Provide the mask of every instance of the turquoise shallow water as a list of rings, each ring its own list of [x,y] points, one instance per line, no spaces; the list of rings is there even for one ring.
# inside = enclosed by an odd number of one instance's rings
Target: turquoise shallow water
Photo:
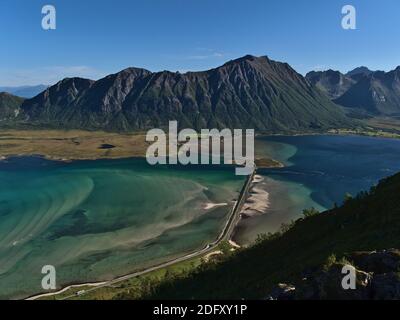
[[[236,238],[239,242],[246,243],[254,241],[258,234],[277,231],[282,223],[287,223],[300,217],[303,209],[313,207],[321,211],[333,207],[334,203],[341,204],[346,193],[354,195],[363,190],[368,190],[381,179],[394,174],[400,171],[400,140],[354,136],[339,136],[315,135],[311,136],[276,136],[257,139],[256,148],[257,156],[268,156],[279,160],[285,164],[285,168],[259,171],[263,180],[256,186],[269,193],[270,206],[264,213],[248,219],[242,220]]]
[[[18,298],[41,292],[41,267],[48,264],[56,267],[59,287],[72,283],[88,282],[110,279],[202,247],[217,237],[244,182],[244,178],[235,176],[233,168],[205,167],[150,166],[140,159],[82,161],[67,163],[49,161],[38,158],[15,158],[0,162],[0,298]],[[257,234],[276,231],[282,224],[298,218],[304,208],[314,207],[323,210],[341,202],[346,192],[353,193],[368,189],[380,179],[400,171],[400,140],[345,136],[309,136],[287,137],[282,136],[259,139],[256,144],[257,155],[275,158],[287,164],[285,168],[259,171],[261,177],[256,184],[263,203],[268,192],[269,207],[262,213],[241,221],[236,237],[239,242],[250,243],[256,238]],[[224,206],[207,209],[206,205],[212,203],[228,203]]]
[[[16,158],[0,162],[0,286],[0,298],[19,298],[41,291],[41,268],[45,265],[55,265],[57,272],[57,283],[59,287],[67,284],[110,279],[204,246],[217,237],[230,210],[241,189],[244,178],[235,176],[232,168],[213,168],[152,167],[140,159],[82,161],[67,163],[53,162],[37,158]],[[227,203],[227,205],[210,209],[205,208],[208,203]]]

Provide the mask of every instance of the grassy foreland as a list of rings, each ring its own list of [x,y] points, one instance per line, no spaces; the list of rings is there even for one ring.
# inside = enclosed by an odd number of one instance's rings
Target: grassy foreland
[[[72,160],[81,160],[110,159],[134,157],[145,157],[147,148],[152,143],[146,142],[146,133],[113,133],[101,131],[65,130],[4,130],[0,132],[0,157],[41,155],[48,159],[65,161]],[[280,167],[283,165],[274,159],[264,158],[256,158],[256,163],[258,167]],[[220,149],[223,151],[223,144]]]
[[[372,137],[387,138],[397,139],[400,138],[400,132],[393,131],[370,127],[365,127],[367,128],[357,129],[337,129],[328,131],[328,133],[334,134],[345,135],[355,135]]]
[[[66,160],[97,159],[108,158],[144,157],[148,144],[145,140],[145,134],[140,133],[132,134],[123,134],[98,131],[68,130],[5,130],[0,132],[0,156],[6,157],[11,156],[18,156],[41,155],[49,159]]]
[[[348,134],[368,136],[372,137],[395,138],[400,138],[400,120],[392,117],[373,117],[362,121],[364,125],[356,128],[350,129],[335,129],[328,131],[336,134]]]

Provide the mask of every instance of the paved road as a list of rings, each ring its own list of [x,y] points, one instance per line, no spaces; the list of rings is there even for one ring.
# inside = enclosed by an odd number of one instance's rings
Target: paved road
[[[117,278],[113,280],[101,283],[89,289],[78,291],[78,294],[71,295],[63,298],[60,300],[66,300],[74,297],[81,296],[104,287],[108,287],[133,278],[170,266],[174,265],[174,264],[186,261],[196,257],[204,255],[212,251],[223,241],[230,240],[233,232],[237,224],[240,220],[240,212],[245,202],[255,174],[256,172],[256,167],[252,174],[248,176],[246,182],[241,191],[238,200],[232,210],[223,230],[217,239],[213,242],[209,244],[204,248],[197,251],[175,259],[140,271]],[[65,289],[57,292],[38,295],[27,299],[30,300],[35,300],[43,297],[56,295],[61,293],[61,291],[65,291]]]

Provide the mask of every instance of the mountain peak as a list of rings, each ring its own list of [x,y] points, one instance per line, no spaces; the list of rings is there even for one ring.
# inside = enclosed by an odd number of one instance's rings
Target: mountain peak
[[[73,89],[76,93],[85,89],[86,89],[95,83],[95,81],[89,79],[77,77],[74,77],[70,78],[65,78],[60,81],[53,86],[52,86],[48,88],[44,91],[41,93],[43,94],[51,92],[61,92],[61,91]]]
[[[224,65],[228,65],[241,63],[246,62],[271,62],[271,60],[267,57],[269,56],[256,56],[248,54],[242,57],[235,59],[231,60],[224,64]]]
[[[129,68],[126,68],[115,74],[118,74],[149,74],[152,72],[148,70],[143,68],[131,67],[127,67]]]
[[[381,71],[370,71],[368,68],[362,67],[355,70],[361,73],[356,73],[351,76],[352,79],[356,80],[356,84],[338,99],[334,101],[344,107],[360,109],[369,113],[369,114],[383,116],[391,116],[399,114],[400,98],[400,77],[398,73],[400,69],[399,67],[389,72]]]
[[[31,98],[37,95],[47,89],[49,87],[46,85],[41,84],[39,85],[30,86],[24,85],[26,86],[8,87],[0,87],[0,91],[2,92],[6,92],[12,95],[25,98]]]
[[[257,57],[253,55],[248,54],[246,55],[233,60],[234,61],[238,62],[247,60],[252,61],[259,58],[260,57]]]
[[[72,85],[73,86],[85,83],[86,84],[90,84],[95,82],[94,80],[78,77],[68,77],[63,79],[58,82],[53,86],[48,87],[47,90],[50,90],[51,88],[58,87],[63,87]]]
[[[318,88],[326,94],[331,99],[335,99],[339,97],[344,93],[354,84],[354,80],[347,76],[342,74],[340,71],[330,69],[325,71],[314,71],[307,73],[306,78],[310,83]]]
[[[24,98],[19,97],[15,95],[11,94],[7,92],[0,92],[0,98],[3,99],[13,99],[24,100]]]
[[[8,97],[12,96],[10,93],[6,92],[0,92],[0,97]]]
[[[360,66],[362,67],[358,67],[346,73],[346,75],[352,77],[350,76],[360,75],[358,74],[368,75],[374,72],[370,70],[370,69],[364,66]]]
[[[337,70],[329,69],[325,72],[333,74],[340,74],[341,72]]]

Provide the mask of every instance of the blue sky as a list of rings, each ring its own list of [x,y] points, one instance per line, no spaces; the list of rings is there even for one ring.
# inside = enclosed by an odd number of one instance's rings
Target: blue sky
[[[0,61],[0,86],[32,85],[41,83],[52,84],[65,77],[78,76],[96,79],[130,66],[143,67],[153,71],[166,70],[177,71],[202,70],[218,66],[229,60],[248,54],[267,55],[273,59],[287,62],[303,74],[313,69],[325,69],[330,68],[346,71],[363,64],[373,69],[390,70],[400,64],[400,0],[239,0],[112,0],[0,0],[0,34],[1,40]],[[47,4],[53,4],[57,10],[57,30],[45,31],[41,28],[41,8]],[[348,3],[357,8],[357,30],[342,30],[341,25],[341,8]]]

